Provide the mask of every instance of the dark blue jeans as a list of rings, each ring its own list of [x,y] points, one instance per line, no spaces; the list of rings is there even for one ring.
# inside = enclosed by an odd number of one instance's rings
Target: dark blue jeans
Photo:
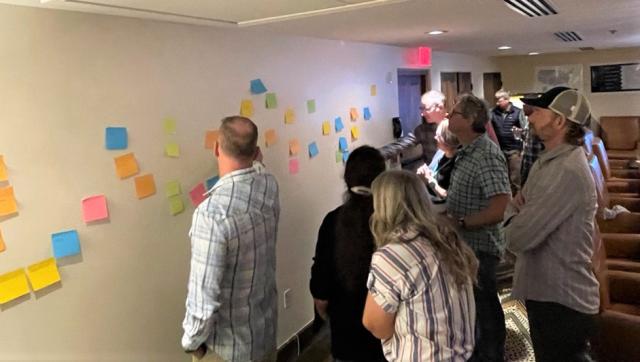
[[[478,285],[474,287],[474,296],[476,307],[475,345],[474,352],[470,360],[475,362],[480,361],[500,361],[504,361],[504,351],[506,332],[504,314],[497,292],[496,268],[499,262],[499,257],[484,253],[478,253],[477,256],[479,261],[478,280]]]

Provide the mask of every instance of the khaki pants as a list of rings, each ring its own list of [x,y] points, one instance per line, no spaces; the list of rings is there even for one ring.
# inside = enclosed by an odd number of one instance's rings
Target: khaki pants
[[[522,158],[519,152],[515,151],[510,151],[512,152],[505,153],[506,159],[507,157],[508,165],[509,177],[512,191],[514,194],[520,189],[521,185],[521,177],[520,173]]]
[[[226,361],[214,352],[210,350],[208,350],[206,355],[201,359],[197,359],[194,355],[192,358],[192,362],[226,362]],[[277,356],[277,351],[274,351],[261,360],[255,362],[276,362]]]

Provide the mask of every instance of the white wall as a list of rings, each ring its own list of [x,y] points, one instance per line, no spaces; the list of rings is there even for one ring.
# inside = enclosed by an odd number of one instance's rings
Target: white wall
[[[18,216],[0,220],[8,250],[0,254],[0,274],[51,257],[50,233],[77,228],[82,242],[82,257],[58,263],[63,283],[42,293],[2,306],[0,313],[0,360],[189,360],[179,348],[189,257],[188,231],[192,207],[176,217],[169,216],[163,183],[174,178],[180,180],[184,191],[216,172],[215,159],[203,146],[204,131],[216,127],[221,117],[238,112],[241,98],[252,97],[256,111],[254,118],[260,129],[276,128],[280,139],[275,147],[264,148],[265,162],[280,182],[282,211],[278,244],[278,290],[291,289],[291,308],[284,310],[280,299],[279,342],[283,342],[312,319],[312,302],[308,290],[309,271],[317,230],[324,214],[341,202],[343,165],[335,163],[338,135],[321,136],[321,121],[341,116],[349,128],[348,108],[369,106],[374,116],[371,122],[358,121],[363,136],[351,148],[364,144],[382,145],[391,138],[390,118],[397,115],[397,85],[385,83],[386,74],[404,66],[402,48],[291,37],[142,20],[8,6],[0,6],[0,97],[2,101],[0,127],[0,154],[4,154],[20,208]],[[129,133],[129,151],[134,151],[143,173],[155,174],[157,195],[140,201],[135,198],[133,179],[119,180],[114,174],[113,157],[122,153],[104,150],[104,128],[109,125],[126,125]],[[81,222],[80,199],[99,192],[107,195],[111,217],[109,222],[86,226]],[[181,158],[170,159],[163,157],[164,136],[161,120],[168,115],[177,118]],[[251,96],[248,90],[249,80],[259,77],[278,95],[278,110],[264,110],[264,96]],[[303,147],[300,174],[291,177],[287,170],[289,137],[298,137]],[[286,105],[296,108],[297,124],[285,126],[282,118]],[[317,140],[321,155],[310,161],[306,155],[306,143]],[[306,115],[305,101],[314,98],[317,103],[317,113]],[[369,85],[377,84],[378,96],[370,97]],[[439,69],[464,70],[451,68],[437,60]]]
[[[640,115],[640,92],[591,93],[590,65],[597,65],[623,63],[640,61],[640,48],[625,48],[621,49],[600,50],[568,53],[544,54],[533,56],[513,56],[497,57],[492,59],[497,63],[502,74],[502,78],[505,88],[515,92],[530,92],[535,91],[535,79],[534,72],[536,66],[549,66],[575,64],[582,64],[583,84],[583,89],[592,106],[593,114],[598,116]]]

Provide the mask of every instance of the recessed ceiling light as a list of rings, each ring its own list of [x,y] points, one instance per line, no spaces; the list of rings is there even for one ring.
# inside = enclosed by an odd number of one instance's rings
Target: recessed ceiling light
[[[528,55],[538,55],[541,53],[537,52],[529,52]]]
[[[431,35],[440,35],[448,32],[445,30],[434,30],[429,32],[426,34]]]
[[[498,50],[506,50],[513,49],[509,46],[505,46],[507,45],[498,47]]]

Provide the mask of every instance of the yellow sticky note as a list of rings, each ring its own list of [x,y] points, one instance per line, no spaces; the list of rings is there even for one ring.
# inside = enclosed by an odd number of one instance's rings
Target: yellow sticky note
[[[300,145],[298,140],[297,139],[293,139],[289,141],[289,154],[292,156],[294,156],[298,154],[300,150]]]
[[[169,143],[165,145],[165,152],[166,156],[171,157],[179,157],[180,155],[180,148],[178,144],[176,143]]]
[[[170,135],[171,134],[175,134],[176,132],[176,120],[170,117],[168,117],[164,119],[163,125],[165,133]]]
[[[350,110],[350,118],[352,121],[356,121],[357,120],[359,116],[358,117],[358,112],[357,108],[353,107]]]
[[[176,196],[171,196],[169,199],[170,209],[171,215],[176,215],[184,211],[184,203],[180,195],[174,195]]]
[[[128,153],[114,158],[115,162],[117,176],[122,179],[135,175],[139,172],[138,164],[133,153]]]
[[[266,142],[266,146],[268,147],[276,143],[277,139],[276,132],[274,129],[268,129],[265,134]]]
[[[50,258],[31,265],[27,267],[27,275],[32,288],[35,291],[45,288],[61,280],[56,263],[56,258]]]
[[[18,210],[17,203],[15,199],[13,188],[11,185],[6,187],[0,187],[0,216],[10,215],[16,213]]]
[[[291,124],[295,123],[295,113],[294,113],[293,109],[289,108],[285,111],[285,117],[284,115],[285,123],[286,124]]]
[[[353,140],[357,140],[359,138],[360,132],[358,127],[355,126],[351,128],[351,135]]]
[[[377,87],[374,83],[374,85],[371,85],[370,90],[371,97],[372,96],[376,96],[377,94]]]
[[[3,181],[7,181],[8,179],[8,172],[5,165],[3,155],[0,155],[0,182]]]
[[[154,178],[152,174],[147,174],[145,175],[139,176],[135,178],[135,184],[136,192],[138,199],[146,198],[156,193],[156,190]]]
[[[213,150],[215,148],[215,144],[217,143],[219,135],[219,131],[217,130],[208,130],[207,132],[206,130],[205,141],[205,149],[209,149]]]
[[[245,117],[249,117],[253,116],[253,111],[254,113],[252,101],[249,99],[243,99],[241,102],[240,114]]]
[[[325,135],[329,135],[330,133],[331,127],[331,123],[328,121],[324,121],[322,125],[322,134]]]
[[[6,250],[6,245],[5,245],[1,230],[0,231],[0,252],[2,252]]]
[[[10,272],[0,275],[0,304],[3,304],[27,294],[30,292],[24,269],[21,268]]]

